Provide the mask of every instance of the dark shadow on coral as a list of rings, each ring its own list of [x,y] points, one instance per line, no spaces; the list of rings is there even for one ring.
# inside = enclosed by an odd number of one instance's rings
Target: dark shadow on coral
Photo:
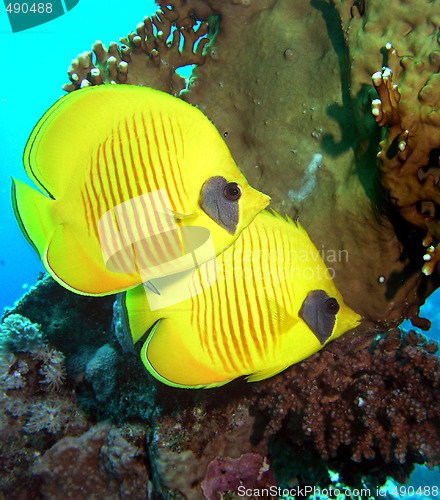
[[[333,5],[326,1],[322,0],[311,0],[311,6],[320,11],[327,27],[328,35],[338,59],[341,80],[342,98],[342,104],[333,104],[327,107],[327,113],[339,126],[342,138],[339,142],[336,142],[333,136],[329,134],[324,136],[321,143],[322,149],[329,155],[335,157],[354,147],[356,143],[356,137],[354,133],[353,112],[349,91],[350,83],[349,73],[348,54],[341,27],[339,15]]]
[[[414,275],[420,275],[417,287],[417,296],[422,297],[426,297],[440,286],[440,277],[437,272],[429,276],[422,275],[420,271],[423,264],[423,256],[426,252],[426,248],[421,243],[424,236],[424,232],[414,227],[405,221],[394,208],[389,205],[384,208],[386,216],[392,224],[396,235],[401,245],[402,249],[400,257],[400,262],[406,262],[405,267],[399,272],[395,272],[388,276],[385,297],[387,301],[391,301],[408,280],[414,277]],[[423,326],[415,325],[424,330]],[[427,322],[426,326],[429,327]]]
[[[356,96],[352,99],[350,95],[350,66],[348,58],[348,50],[345,43],[339,15],[333,5],[322,0],[312,0],[310,5],[321,11],[327,26],[328,35],[339,61],[342,96],[342,104],[332,104],[327,109],[327,113],[339,126],[342,136],[340,141],[336,142],[333,136],[329,134],[323,136],[321,146],[326,153],[331,156],[337,156],[350,149],[355,149],[356,157],[356,168],[354,172],[358,176],[366,194],[372,201],[374,205],[379,204],[381,189],[377,190],[378,186],[376,179],[376,170],[378,146],[381,133],[371,113],[371,100],[377,97],[376,91],[371,87],[366,86],[361,89]],[[364,9],[360,5],[360,12]]]

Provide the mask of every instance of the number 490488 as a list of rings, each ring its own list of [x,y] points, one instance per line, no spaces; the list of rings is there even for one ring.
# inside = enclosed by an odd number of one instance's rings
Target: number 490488
[[[41,14],[45,13],[49,14],[52,13],[52,3],[34,3],[30,4],[26,3],[21,3],[15,2],[17,3],[9,3],[6,7],[6,11],[11,14],[15,13],[16,14],[25,14],[29,13],[34,14]]]

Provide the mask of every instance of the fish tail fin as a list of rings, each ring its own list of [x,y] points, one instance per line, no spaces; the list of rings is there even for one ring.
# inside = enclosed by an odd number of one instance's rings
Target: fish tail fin
[[[17,179],[12,178],[11,194],[13,210],[19,226],[24,236],[37,253],[41,260],[57,226],[53,207],[54,200],[48,197]]]

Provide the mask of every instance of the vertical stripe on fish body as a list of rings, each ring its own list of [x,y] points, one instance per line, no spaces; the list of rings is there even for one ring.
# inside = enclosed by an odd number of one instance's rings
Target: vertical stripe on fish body
[[[126,289],[142,282],[140,269],[159,266],[160,272],[176,273],[172,262],[189,251],[183,247],[182,227],[207,229],[216,255],[232,244],[240,233],[269,202],[269,197],[251,188],[236,166],[226,145],[213,125],[199,110],[177,98],[148,88],[126,85],[103,85],[78,90],[59,99],[43,116],[35,127],[26,145],[23,158],[26,173],[45,196],[18,180],[13,180],[12,199],[15,214],[23,233],[39,255],[48,271],[59,283],[75,292],[91,295],[102,295]],[[224,199],[228,186],[237,187],[238,197],[232,200]]]
[[[247,376],[249,381],[266,378],[307,357],[358,324],[359,316],[346,306],[318,252],[301,225],[266,212],[259,214],[234,245],[216,259],[217,278],[214,284],[185,301],[158,311],[150,311],[144,291],[141,286],[127,292],[124,301],[128,325],[134,342],[139,341],[149,327],[154,325],[141,350],[141,357],[146,367],[156,378],[170,385],[186,387],[208,387],[221,385],[240,376]],[[208,264],[200,267],[201,281],[210,283],[208,275],[216,270]],[[324,308],[336,304],[337,308],[329,314]]]

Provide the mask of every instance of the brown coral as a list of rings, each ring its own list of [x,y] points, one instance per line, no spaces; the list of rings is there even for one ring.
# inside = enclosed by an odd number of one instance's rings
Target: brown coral
[[[158,392],[158,404],[165,407],[161,416],[154,422],[150,445],[150,456],[154,488],[164,497],[171,492],[202,500],[201,486],[212,461],[218,459],[230,462],[245,454],[268,457],[279,486],[290,484],[328,487],[332,481],[327,470],[338,471],[341,483],[351,487],[368,485],[372,488],[384,484],[388,476],[400,482],[406,481],[416,463],[427,463],[429,467],[440,466],[440,360],[435,354],[438,348],[437,344],[412,331],[393,330],[380,336],[375,334],[336,341],[325,349],[278,375],[260,383],[248,384],[238,381],[223,388],[198,393],[179,391],[161,386]],[[220,477],[208,479],[221,487],[223,481]],[[257,474],[253,475],[253,485],[258,486]],[[239,484],[226,474],[232,484]],[[184,478],[181,473],[183,467],[187,471]]]
[[[378,0],[370,0],[361,14],[354,7],[357,2],[349,0],[333,0],[340,14],[351,57],[352,85],[352,96],[356,95],[363,85],[368,85],[367,71],[374,69],[373,83],[379,98],[372,101],[373,114],[378,125],[385,128],[378,156],[380,163],[380,178],[388,199],[403,219],[426,234],[424,245],[429,246],[434,239],[437,244],[440,239],[440,190],[438,186],[439,175],[440,133],[440,109],[439,105],[440,85],[438,74],[440,66],[440,47],[438,32],[440,26],[439,5],[438,1],[421,4],[399,0],[394,0],[383,10]],[[437,253],[430,250],[425,257],[424,274],[431,274],[438,260]],[[384,62],[386,66],[380,72],[374,70],[375,62],[377,70]]]
[[[437,185],[439,180],[440,128],[439,111],[435,110],[438,100],[431,95],[439,93],[435,88],[437,79],[434,74],[417,95],[422,104],[419,121],[414,121],[408,102],[402,101],[398,86],[393,84],[393,72],[389,67],[373,75],[372,80],[378,94],[378,99],[372,101],[372,111],[379,126],[386,127],[386,136],[381,142],[378,157],[381,163],[381,181],[391,202],[403,218],[413,225],[422,229],[427,233],[423,242],[424,246],[429,246],[434,238],[438,242],[440,238],[440,216],[437,212],[437,208],[440,204],[440,190]],[[438,259],[436,252],[431,251],[426,254],[427,263],[423,267],[424,274],[431,274]],[[389,43],[387,47],[390,54],[389,63],[397,59],[406,70],[410,65],[406,58],[399,58],[395,49]]]
[[[137,500],[149,499],[149,483],[144,461],[144,447],[145,431],[141,428],[135,426],[118,428],[107,423],[100,423],[79,437],[65,437],[59,441],[38,460],[34,467],[34,474],[42,479],[41,493],[46,499],[71,498],[91,498],[114,499],[131,498]]]
[[[398,464],[409,465],[414,462],[426,463],[431,467],[440,465],[440,430],[438,419],[440,408],[440,360],[434,354],[438,348],[437,344],[412,331],[406,333],[394,329],[380,339],[372,338],[363,341],[356,339],[351,342],[337,341],[333,345],[269,381],[266,387],[258,394],[257,406],[261,411],[270,413],[266,434],[273,435],[283,429],[290,429],[290,440],[294,446],[313,446],[320,456],[333,464],[338,464],[337,470],[346,471],[352,467],[344,458],[348,446],[350,459],[359,465],[359,470],[367,471],[373,461],[382,467],[380,478],[384,482],[387,472],[403,482],[406,472]],[[298,431],[297,436],[292,432],[294,428]]]

